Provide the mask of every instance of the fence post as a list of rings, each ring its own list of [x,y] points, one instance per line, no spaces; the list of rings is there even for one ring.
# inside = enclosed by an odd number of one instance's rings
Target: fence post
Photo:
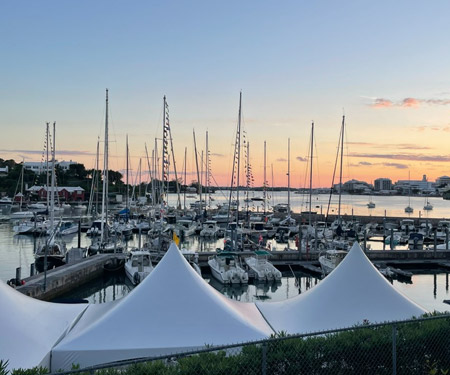
[[[262,345],[262,375],[266,375],[267,373],[267,344],[265,341]]]
[[[392,327],[392,374],[395,375],[397,374],[397,347],[396,349],[397,342],[396,337],[397,339],[397,329],[396,324],[393,324]]]

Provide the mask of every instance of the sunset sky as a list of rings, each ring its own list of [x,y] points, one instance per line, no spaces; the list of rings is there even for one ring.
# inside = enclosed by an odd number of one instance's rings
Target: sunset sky
[[[110,89],[110,167],[117,170],[125,169],[125,138],[128,133],[133,170],[145,155],[145,142],[151,155],[155,138],[162,137],[163,95],[167,96],[178,171],[182,169],[185,146],[189,173],[194,170],[193,129],[196,133],[198,150],[205,150],[205,131],[209,132],[212,174],[219,185],[227,185],[231,178],[232,157],[238,113],[239,91],[243,93],[243,127],[250,145],[250,156],[256,187],[263,183],[263,143],[267,140],[267,179],[277,185],[287,186],[287,142],[291,139],[291,187],[305,186],[311,122],[315,122],[314,186],[330,186],[342,117],[345,112],[346,123],[344,179],[358,179],[370,182],[379,177],[420,179],[425,173],[432,182],[441,175],[450,175],[450,51],[448,39],[450,32],[450,1],[396,1],[221,1],[44,1],[3,1],[0,5],[1,80],[0,85],[0,158],[40,162],[44,144],[45,122],[57,122],[57,159],[83,162],[88,169],[94,166],[97,137],[103,138],[105,110],[105,88]],[[197,178],[191,173],[188,182]]]

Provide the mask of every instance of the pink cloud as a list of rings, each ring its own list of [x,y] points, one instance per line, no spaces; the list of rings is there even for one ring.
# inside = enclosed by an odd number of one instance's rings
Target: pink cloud
[[[382,108],[390,108],[394,107],[411,108],[417,108],[424,104],[441,106],[450,105],[450,99],[421,99],[408,97],[396,102],[389,99],[381,98],[375,98],[370,105],[371,107],[379,109]]]
[[[415,108],[419,107],[419,106],[421,102],[422,101],[414,98],[404,98],[400,105],[402,107],[406,107]]]
[[[391,107],[393,106],[393,102],[389,100],[381,98],[376,98],[374,102],[374,103],[371,104],[372,107],[377,108],[384,108]]]

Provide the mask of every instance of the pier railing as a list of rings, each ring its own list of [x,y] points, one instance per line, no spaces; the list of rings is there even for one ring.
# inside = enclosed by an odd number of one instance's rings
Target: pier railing
[[[287,336],[282,332],[272,338],[260,341],[217,347],[205,347],[199,350],[163,356],[120,361],[104,365],[64,372],[59,374],[94,374],[99,375],[130,374],[225,375],[287,375],[310,374],[321,375],[352,374],[358,375],[389,374],[397,375],[450,374],[450,315],[438,315],[404,321],[399,321],[380,324],[372,324],[365,322],[361,325],[350,328],[330,330],[308,334]]]

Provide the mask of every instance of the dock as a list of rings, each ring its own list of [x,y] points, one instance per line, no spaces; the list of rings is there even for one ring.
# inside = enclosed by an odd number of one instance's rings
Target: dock
[[[50,270],[46,274],[42,273],[23,279],[23,284],[15,288],[20,292],[28,296],[47,301],[53,300],[100,276],[105,272],[105,268],[114,269],[117,263],[125,262],[126,254],[122,253],[114,254],[100,254],[86,258],[79,258],[73,254],[72,263]],[[400,277],[409,278],[413,275],[406,269],[450,269],[450,251],[440,250],[370,250],[365,253],[373,263],[388,266]],[[318,262],[319,252],[305,253],[290,249],[286,251],[271,251],[270,262],[282,271],[300,271],[314,275],[321,275],[322,271]],[[217,253],[213,252],[198,252],[199,258],[199,266],[204,269],[208,269],[208,258]],[[252,251],[239,252],[240,257],[245,257],[253,255]],[[155,265],[163,254],[158,254],[152,260]]]
[[[23,279],[23,285],[17,287],[16,290],[28,296],[42,300],[49,301],[58,297],[76,288],[85,283],[102,275],[106,265],[125,259],[125,254],[99,254],[94,256],[82,259],[76,262],[58,267],[48,271],[46,273],[42,273]]]

